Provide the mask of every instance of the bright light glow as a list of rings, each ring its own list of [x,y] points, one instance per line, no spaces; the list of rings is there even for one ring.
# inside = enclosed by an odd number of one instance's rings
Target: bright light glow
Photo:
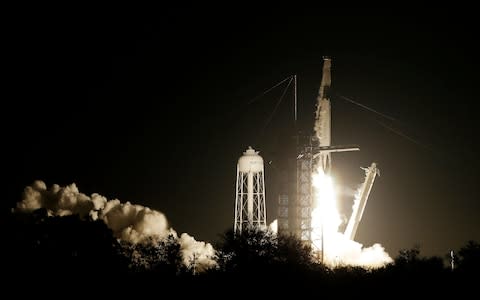
[[[332,267],[344,265],[352,265],[368,267],[380,267],[393,260],[379,243],[365,249],[362,244],[351,240],[342,233],[338,231],[342,221],[337,208],[337,204],[333,180],[330,176],[324,173],[323,169],[319,166],[316,173],[312,176],[314,190],[315,202],[313,206],[311,226],[312,225],[311,239],[314,250],[321,258],[321,252],[323,247],[323,262]]]
[[[312,240],[316,246],[319,240],[321,243],[322,230],[324,233],[324,239],[329,239],[333,233],[336,233],[338,228],[342,222],[337,209],[335,200],[336,198],[333,181],[331,177],[325,174],[320,167],[319,170],[316,174],[313,174],[313,182],[315,199],[314,208],[312,214]],[[321,245],[317,246],[321,249]]]

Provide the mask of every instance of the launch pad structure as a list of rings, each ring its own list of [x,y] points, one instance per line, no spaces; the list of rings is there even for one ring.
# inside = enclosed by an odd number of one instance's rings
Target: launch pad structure
[[[279,195],[278,202],[278,232],[282,234],[293,235],[306,243],[312,243],[312,213],[315,206],[315,202],[312,181],[312,175],[319,166],[326,175],[330,175],[332,158],[330,153],[335,152],[360,151],[359,147],[355,145],[332,146],[331,141],[331,108],[330,97],[331,75],[331,59],[324,56],[323,61],[322,79],[317,99],[317,104],[315,128],[315,135],[296,135],[296,155],[295,166],[291,166],[295,171],[295,182],[291,184],[292,187],[288,193]],[[366,174],[365,181],[359,190],[359,199],[355,204],[359,209],[353,212],[349,220],[345,234],[353,240],[375,178],[378,172],[374,162],[371,167],[365,168]],[[323,224],[320,246],[323,255]],[[297,103],[296,90],[296,75],[295,78],[295,107]],[[298,113],[295,108],[295,121]]]
[[[305,243],[314,246],[323,263],[324,251],[324,224],[319,225],[317,218],[312,222],[312,214],[318,204],[313,188],[313,173],[320,172],[328,176],[331,174],[332,153],[341,152],[360,151],[359,147],[355,145],[331,145],[331,104],[330,100],[331,72],[331,59],[324,56],[323,61],[322,78],[318,94],[314,129],[315,135],[303,135],[296,132],[295,139],[295,149],[290,149],[291,157],[288,168],[290,176],[278,198],[277,230],[279,234],[292,235],[298,238]],[[266,219],[266,214],[263,159],[257,152],[250,147],[238,161],[237,172],[234,231],[238,234],[248,227],[267,228]],[[374,162],[370,167],[365,168],[365,181],[358,190],[350,218],[346,227],[344,234],[348,239],[354,240],[370,192],[376,176],[379,172]],[[297,119],[297,78],[295,74],[281,81],[284,82],[290,78],[289,84],[294,78],[294,113],[295,123]],[[312,236],[315,230],[315,242]],[[315,222],[315,229],[311,224]],[[322,211],[322,206],[317,208]]]

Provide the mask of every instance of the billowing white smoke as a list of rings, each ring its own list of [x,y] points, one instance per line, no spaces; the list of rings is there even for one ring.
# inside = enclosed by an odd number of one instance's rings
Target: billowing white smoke
[[[31,212],[40,208],[45,208],[50,216],[63,216],[77,214],[82,218],[89,216],[94,220],[99,219],[103,220],[112,231],[116,238],[133,243],[161,240],[170,235],[178,238],[184,263],[188,268],[194,263],[197,271],[205,270],[216,265],[215,252],[211,244],[197,241],[184,232],[179,239],[176,232],[169,227],[165,215],[158,211],[139,205],[135,205],[128,202],[122,203],[117,199],[108,201],[105,197],[95,193],[90,197],[80,192],[74,183],[65,187],[61,187],[55,184],[48,190],[44,181],[35,181],[32,186],[27,186],[24,191],[22,201],[17,203],[16,211]]]
[[[50,216],[51,215],[62,216],[74,214],[78,214],[82,218],[90,214],[94,210],[98,210],[104,207],[107,201],[106,198],[94,193],[91,198],[84,194],[80,193],[75,183],[63,188],[56,184],[53,185],[50,190],[47,190],[46,184],[42,181],[35,181],[32,186],[27,186],[24,190],[22,202],[17,203],[17,210],[21,211],[28,212],[41,208],[46,208]]]
[[[318,167],[317,173],[313,175],[313,184],[316,196],[316,204],[312,213],[312,241],[313,247],[320,251],[323,250],[324,263],[331,266],[350,265],[369,267],[380,267],[393,261],[380,244],[376,244],[365,249],[362,244],[354,241],[339,231],[339,228],[342,222],[336,204],[336,198],[332,178],[324,173],[321,167]]]
[[[276,234],[278,233],[278,220],[276,219],[274,220],[269,224],[268,229],[272,232]]]
[[[186,266],[193,267],[195,272],[202,272],[208,269],[214,267],[218,263],[213,259],[215,251],[210,243],[201,242],[197,241],[191,236],[183,232],[179,239],[180,244],[182,253],[183,261]]]
[[[167,237],[173,231],[169,227],[165,216],[159,212],[140,205],[133,205],[128,202],[122,203],[116,199],[107,202],[102,211],[100,209],[99,218],[103,220],[114,233],[117,238],[134,243],[142,242],[149,237],[160,239]]]

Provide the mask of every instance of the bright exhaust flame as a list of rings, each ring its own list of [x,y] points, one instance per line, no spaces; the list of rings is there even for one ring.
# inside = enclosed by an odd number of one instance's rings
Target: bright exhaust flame
[[[333,267],[343,265],[352,265],[368,267],[380,267],[392,261],[392,260],[379,243],[367,248],[363,248],[363,245],[350,239],[338,230],[342,222],[339,212],[338,212],[333,180],[330,176],[324,173],[323,169],[319,166],[316,173],[312,176],[315,197],[315,201],[312,213],[312,219],[311,223],[312,227],[311,239],[314,250],[319,254],[323,249],[323,262],[328,265]]]

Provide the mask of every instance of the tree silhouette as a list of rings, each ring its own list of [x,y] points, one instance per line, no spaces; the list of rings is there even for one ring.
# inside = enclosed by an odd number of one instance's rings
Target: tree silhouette
[[[220,242],[216,247],[218,251],[218,268],[202,273],[194,274],[184,266],[178,238],[174,234],[162,239],[150,238],[136,244],[118,241],[103,221],[90,219],[84,220],[75,215],[52,218],[44,208],[28,214],[16,212],[1,220],[5,233],[5,242],[1,248],[4,260],[2,271],[8,281],[22,282],[29,278],[37,282],[59,282],[70,283],[73,279],[83,281],[87,277],[90,282],[101,282],[106,278],[115,279],[119,284],[123,282],[144,284],[150,279],[153,284],[160,280],[200,289],[213,283],[229,288],[237,287],[238,283],[260,283],[266,280],[275,282],[279,297],[285,289],[316,294],[320,291],[356,291],[380,286],[397,291],[420,289],[426,291],[436,291],[445,286],[456,286],[458,290],[476,289],[474,281],[480,267],[480,243],[469,240],[456,254],[457,267],[453,272],[444,266],[441,257],[422,257],[419,246],[400,250],[393,263],[379,269],[365,269],[358,267],[344,266],[330,269],[316,262],[309,245],[293,236],[276,235],[270,231],[251,227],[236,235],[231,229],[224,233]]]
[[[261,269],[265,266],[274,263],[278,247],[277,237],[272,232],[252,227],[243,230],[241,234],[236,233],[232,230],[228,230],[222,237],[222,242],[219,249],[219,260],[221,264],[220,268],[228,272],[236,270],[237,271],[244,271],[248,270]]]
[[[75,277],[85,273],[94,276],[107,276],[120,273],[126,270],[126,261],[120,252],[119,244],[103,221],[82,220],[76,215],[57,217],[48,217],[47,210],[41,209],[31,214],[13,214],[8,221],[9,227],[6,246],[3,250],[7,252],[8,262],[8,273],[20,276],[26,273],[41,279],[47,272],[51,279],[55,278],[60,279],[70,276]]]
[[[466,246],[461,247],[458,252],[458,258],[457,267],[458,271],[466,273],[471,273],[480,271],[480,243],[475,241],[471,240],[466,243]]]
[[[219,271],[209,272],[209,275],[215,274],[215,279],[227,286],[246,279],[252,282],[262,282],[267,279],[284,288],[296,286],[300,292],[321,287],[329,276],[327,268],[314,261],[310,245],[294,236],[278,235],[270,231],[256,228],[249,228],[236,235],[231,229],[222,236],[222,241],[217,247],[219,254]]]
[[[395,265],[399,266],[404,265],[414,264],[420,260],[420,246],[416,244],[413,248],[407,249],[402,249],[400,250],[398,255],[395,259]]]
[[[172,276],[178,274],[183,268],[181,252],[180,251],[180,245],[177,238],[171,234],[168,237],[161,239],[151,237],[139,243],[121,242],[123,252],[129,261],[129,269],[134,272],[151,272],[167,276]]]

